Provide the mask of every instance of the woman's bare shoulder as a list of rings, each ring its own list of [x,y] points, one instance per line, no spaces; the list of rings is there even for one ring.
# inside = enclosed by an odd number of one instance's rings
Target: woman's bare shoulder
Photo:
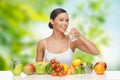
[[[44,39],[42,39],[38,41],[38,46],[44,47]]]
[[[43,51],[44,51],[45,47],[44,43],[44,39],[42,39],[38,41],[38,43],[37,47]]]
[[[38,44],[43,44],[43,41],[45,40],[42,39],[38,41]]]
[[[44,46],[44,45],[47,39],[48,41],[49,37],[42,39],[38,41],[38,45]]]

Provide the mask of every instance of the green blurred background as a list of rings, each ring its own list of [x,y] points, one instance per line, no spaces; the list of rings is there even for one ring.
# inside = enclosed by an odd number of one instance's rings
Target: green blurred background
[[[120,38],[119,33],[120,35],[120,25],[119,20],[120,22],[120,15],[119,17],[120,12],[118,9],[120,8],[120,4],[119,6],[120,1],[118,0],[73,0],[22,0],[0,0],[0,70],[9,70],[10,68],[11,62],[11,58],[13,58],[24,65],[28,63],[33,63],[35,62],[36,54],[36,49],[38,41],[48,36],[52,33],[52,30],[48,28],[49,16],[52,10],[59,7],[64,9],[68,12],[70,20],[70,26],[71,24],[74,26],[79,29],[80,33],[90,40],[93,41],[100,50],[101,54],[97,56],[92,56],[81,51],[77,50],[75,51],[74,58],[79,58],[85,62],[91,62],[104,61],[106,62],[108,66],[107,70],[120,70],[120,60],[119,56],[120,50],[119,51]]]

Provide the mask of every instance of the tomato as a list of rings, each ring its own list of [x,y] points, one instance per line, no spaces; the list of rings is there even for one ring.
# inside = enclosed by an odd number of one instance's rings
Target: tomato
[[[54,69],[55,67],[55,63],[53,64],[51,64],[51,68]]]
[[[63,71],[64,70],[64,66],[62,65],[60,65],[60,67]]]
[[[51,59],[50,62],[52,64],[56,62],[56,60],[55,59]]]
[[[56,68],[60,66],[60,64],[58,63],[56,63]]]
[[[63,72],[63,76],[64,76],[68,73],[65,72]]]
[[[60,66],[59,68],[58,66],[56,69],[57,72],[60,72],[61,70]]]
[[[60,62],[58,61],[56,61],[56,64],[60,64]]]
[[[64,76],[68,73],[66,72],[64,72],[64,66],[62,64],[61,65],[59,61],[56,61],[56,59],[51,59],[50,62],[50,67],[52,70],[51,71],[51,75],[54,76],[61,76],[59,77]]]
[[[64,73],[60,72],[59,71],[58,76],[62,77],[60,76],[63,76],[63,74]]]
[[[57,76],[57,72],[55,72],[54,70],[51,72],[52,76]]]

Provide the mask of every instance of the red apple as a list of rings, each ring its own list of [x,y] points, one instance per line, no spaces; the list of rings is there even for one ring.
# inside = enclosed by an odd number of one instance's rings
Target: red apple
[[[94,66],[94,71],[98,74],[103,74],[107,67],[107,66],[106,62],[97,62]]]
[[[24,73],[30,75],[28,74],[33,74],[35,71],[35,66],[32,64],[28,64],[24,66],[23,71]]]

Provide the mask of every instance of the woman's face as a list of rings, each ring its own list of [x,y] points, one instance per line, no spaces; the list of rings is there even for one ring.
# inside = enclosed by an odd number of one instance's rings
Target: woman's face
[[[54,20],[52,18],[51,21],[52,25],[53,23],[53,29],[57,30],[64,33],[66,30],[68,26],[69,22],[68,14],[66,13],[61,13],[58,15],[57,16]]]

